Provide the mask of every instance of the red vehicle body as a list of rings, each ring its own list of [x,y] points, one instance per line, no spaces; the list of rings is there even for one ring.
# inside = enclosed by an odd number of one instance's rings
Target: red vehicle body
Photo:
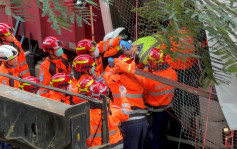
[[[27,20],[23,23],[24,29],[25,38],[38,41],[38,45],[41,50],[42,48],[42,43],[43,39],[47,36],[55,36],[59,38],[63,41],[63,48],[69,50],[74,51],[75,49],[75,44],[79,41],[86,38],[91,39],[91,26],[84,23],[82,27],[78,27],[77,23],[71,24],[71,31],[66,30],[62,28],[61,29],[61,35],[58,35],[56,30],[54,30],[51,26],[52,22],[50,23],[47,21],[49,16],[41,17],[42,10],[37,6],[36,0],[34,3],[33,1],[30,8],[26,8],[26,14],[30,14],[35,17],[30,19],[32,20]],[[93,13],[96,14],[94,23],[94,29],[95,27],[94,33],[96,42],[102,40],[105,33],[104,32],[103,22],[100,9],[94,8],[93,6]],[[4,7],[0,7],[0,14],[1,12],[0,22],[4,23],[8,23],[15,27],[16,21],[12,16],[10,16],[6,15]],[[19,29],[18,35],[22,35],[20,28]],[[72,0],[67,3],[73,3],[76,2]],[[99,4],[99,0],[95,1]]]

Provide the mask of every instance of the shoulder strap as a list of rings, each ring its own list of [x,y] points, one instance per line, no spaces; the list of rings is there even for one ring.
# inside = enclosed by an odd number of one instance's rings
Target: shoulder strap
[[[56,63],[55,65],[52,61],[51,63],[50,61],[49,72],[51,75],[52,76],[56,74]]]

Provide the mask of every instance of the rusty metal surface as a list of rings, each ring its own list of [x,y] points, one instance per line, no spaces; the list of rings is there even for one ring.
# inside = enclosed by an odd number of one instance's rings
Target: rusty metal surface
[[[83,99],[87,99],[88,100],[102,105],[103,103],[103,102],[97,99],[93,98],[80,94],[78,94],[66,91],[66,90],[61,89],[48,86],[40,84],[39,84],[29,81],[19,78],[9,75],[5,74],[0,72],[0,76],[2,76],[13,79],[14,80],[15,80],[26,83],[35,85],[36,86],[44,88],[51,90],[57,91],[63,93],[70,95],[79,97]]]
[[[202,89],[189,86],[182,83],[171,80],[160,76],[156,75],[153,74],[140,69],[136,69],[135,74],[151,79],[174,87],[188,92],[193,94],[208,98],[210,93]],[[218,99],[217,95],[213,94],[211,94],[211,98],[212,100],[216,100]]]
[[[73,106],[67,105],[63,103],[58,102],[42,97],[17,89],[0,84],[0,140],[7,142],[25,149],[26,148],[43,148],[41,149],[53,148],[57,149],[66,148],[70,149],[73,148],[86,148],[86,144],[85,139],[90,134],[89,121],[89,104],[86,102]]]

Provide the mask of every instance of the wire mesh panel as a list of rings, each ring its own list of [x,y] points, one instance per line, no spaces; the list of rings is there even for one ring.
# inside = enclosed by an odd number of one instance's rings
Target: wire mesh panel
[[[236,132],[232,133],[229,131],[224,132],[224,129],[228,128],[225,118],[217,101],[211,101],[209,106],[209,99],[195,95],[186,91],[175,88],[174,97],[171,97],[174,113],[174,117],[179,119],[175,123],[180,123],[179,134],[177,137],[187,140],[196,148],[202,147],[205,139],[205,148],[225,148],[237,147],[237,137]],[[210,74],[208,67],[210,67],[210,59],[206,35],[204,30],[200,28],[200,29],[193,31],[188,25],[190,20],[190,16],[186,16],[187,10],[184,12],[181,11],[181,15],[185,17],[182,25],[186,27],[181,27],[176,36],[167,36],[169,41],[166,46],[170,51],[166,51],[166,58],[167,62],[172,69],[174,69],[178,77],[178,82],[197,88],[203,88],[210,80]],[[172,20],[171,16],[162,16],[162,11],[158,10],[164,8],[165,4],[161,2],[157,8],[157,12],[152,11],[149,13],[161,13],[159,19],[150,19],[143,16],[142,11],[138,16],[138,24],[137,28],[138,32],[138,38],[149,36],[156,34],[164,35],[167,31],[168,27],[176,26],[172,22],[167,20]],[[114,6],[116,7],[121,18],[132,37],[135,42],[136,34],[136,0],[114,0]],[[138,7],[149,7],[145,4],[151,2],[154,0],[138,0]],[[195,8],[193,4],[187,3],[179,6],[190,8],[190,12]],[[209,111],[209,118],[206,131],[206,123],[208,111]],[[206,89],[209,93],[209,88]],[[233,137],[234,142],[231,141]]]

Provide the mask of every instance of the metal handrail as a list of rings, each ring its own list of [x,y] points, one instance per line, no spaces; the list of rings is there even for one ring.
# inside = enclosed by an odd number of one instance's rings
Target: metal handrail
[[[15,80],[26,83],[34,85],[38,87],[46,88],[47,89],[52,90],[63,93],[70,95],[79,97],[85,99],[86,99],[95,103],[103,105],[103,102],[97,99],[93,98],[80,94],[78,94],[66,91],[66,90],[61,89],[48,86],[36,83],[29,81],[19,78],[9,75],[5,74],[0,72],[0,76],[2,76]]]

